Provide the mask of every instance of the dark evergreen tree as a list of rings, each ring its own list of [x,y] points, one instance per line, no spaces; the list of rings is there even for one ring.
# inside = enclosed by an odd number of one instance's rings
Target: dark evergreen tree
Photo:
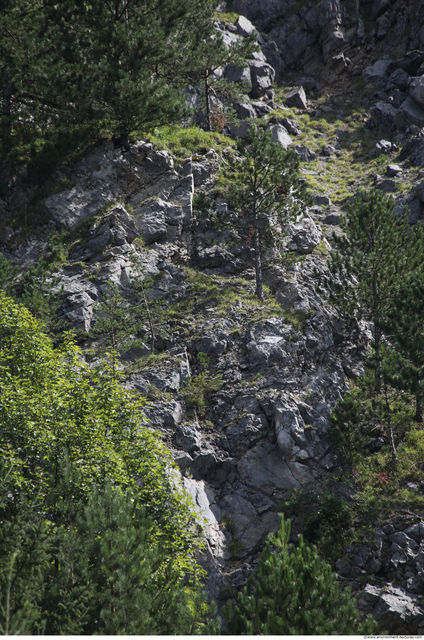
[[[1,173],[0,177],[5,186],[10,177],[9,165],[12,146],[12,125],[18,118],[27,119],[29,114],[33,117],[39,106],[34,100],[29,100],[28,93],[30,87],[34,87],[36,73],[32,72],[40,56],[41,50],[39,34],[43,21],[42,0],[0,0],[0,7],[0,95],[2,124],[1,147]]]
[[[390,358],[391,367],[386,366],[386,376],[389,383],[397,387],[414,394],[416,401],[415,421],[423,424],[424,361],[424,273],[416,272],[410,274],[401,280],[398,292],[393,305],[389,312],[386,320],[382,325],[382,329],[394,340],[392,350],[387,349],[386,359]]]
[[[221,33],[216,30],[211,31],[211,22],[208,16],[202,15],[195,29],[195,41],[192,46],[192,54],[187,61],[188,67],[188,76],[190,80],[200,82],[200,88],[204,97],[206,129],[211,131],[214,123],[221,129],[226,123],[230,108],[225,108],[225,103],[231,103],[241,92],[236,85],[231,85],[226,81],[219,78],[217,71],[228,65],[247,66],[247,60],[258,47],[255,36],[242,39],[238,42],[227,46]],[[212,97],[224,104],[221,112],[213,110],[211,104]],[[221,122],[218,126],[219,118],[221,118]]]
[[[230,601],[223,610],[230,634],[238,635],[346,635],[372,633],[376,626],[370,616],[364,624],[359,623],[355,600],[348,590],[341,592],[336,576],[331,573],[331,567],[320,559],[315,546],[307,546],[300,534],[298,546],[289,545],[290,521],[284,522],[284,517],[280,515],[280,528],[277,535],[270,535],[260,559],[257,569],[238,598],[234,611]]]
[[[253,242],[255,256],[256,296],[263,301],[262,267],[264,248],[271,243],[282,239],[284,235],[284,226],[291,219],[295,219],[309,199],[305,185],[299,179],[299,158],[292,149],[284,150],[280,144],[272,142],[272,135],[261,128],[252,127],[249,131],[249,138],[247,142],[240,139],[237,142],[237,149],[240,155],[232,159],[229,174],[232,180],[230,196],[231,203],[240,214],[240,226],[246,234],[247,243]]]
[[[127,148],[129,134],[142,126],[154,126],[180,120],[186,112],[183,80],[194,37],[192,24],[197,12],[206,13],[212,29],[212,6],[208,0],[117,0],[109,3],[98,0],[93,1],[46,0],[49,22],[55,35],[59,62],[66,70],[56,84],[60,95],[73,105],[80,121],[86,118],[105,121],[122,145]]]
[[[107,484],[104,491],[94,490],[85,506],[81,504],[69,523],[64,520],[57,533],[57,562],[51,566],[47,580],[43,606],[48,613],[46,631],[50,634],[154,635],[195,634],[203,630],[205,617],[209,610],[201,590],[196,586],[184,586],[184,576],[164,549],[157,546],[152,537],[152,523],[140,505],[135,492],[129,491],[125,494]]]
[[[51,541],[42,502],[35,497],[31,502],[14,482],[10,467],[0,460],[0,635],[30,634],[35,630],[42,631],[43,627],[42,609],[39,605],[40,586],[45,572],[49,566],[51,547]]]
[[[325,275],[315,272],[317,277],[329,295],[329,299],[348,321],[364,319],[374,323],[374,336],[373,345],[375,352],[377,390],[381,387],[381,362],[382,326],[393,306],[402,280],[407,274],[423,268],[424,258],[423,231],[419,225],[411,227],[408,223],[408,215],[405,211],[400,218],[394,215],[394,200],[385,196],[380,190],[362,193],[349,208],[349,214],[341,224],[346,236],[339,237],[333,236],[337,251],[332,252],[328,261],[329,274]]]

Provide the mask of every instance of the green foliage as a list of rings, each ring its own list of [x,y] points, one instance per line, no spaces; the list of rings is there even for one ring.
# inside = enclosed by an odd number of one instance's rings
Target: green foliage
[[[77,463],[81,473],[73,489],[76,495],[86,495],[94,484],[103,487],[107,479],[124,488],[135,486],[136,479],[140,498],[155,523],[155,535],[178,556],[181,566],[194,567],[192,555],[196,542],[196,531],[191,527],[192,517],[189,504],[172,473],[172,462],[169,453],[152,430],[148,428],[142,411],[144,402],[142,398],[121,388],[117,382],[109,364],[93,370],[81,361],[79,350],[68,336],[61,348],[54,349],[51,340],[43,333],[41,325],[27,310],[2,294],[0,298],[0,420],[2,425],[1,456],[14,465],[13,474],[17,485],[28,491],[40,492],[48,507],[53,509],[52,497],[48,489],[52,473],[57,484],[60,479],[60,461],[66,451],[71,463]]]
[[[20,490],[13,481],[13,473],[2,464],[0,471],[0,584],[1,588],[0,623],[2,634],[45,632],[52,635],[187,634],[198,634],[217,626],[212,608],[207,606],[204,593],[193,579],[188,584],[173,554],[155,542],[154,525],[141,504],[139,493],[134,489],[124,492],[107,482],[101,491],[96,486],[87,495],[77,497],[72,490],[79,474],[66,459],[61,468],[59,486],[52,475],[51,492],[61,497],[54,510],[46,511],[43,501]]]
[[[304,536],[307,542],[316,544],[320,552],[328,561],[332,561],[345,544],[347,531],[353,520],[352,507],[343,496],[337,496],[328,491],[320,493],[313,491],[302,491],[294,490],[289,499],[283,503],[282,510],[286,516],[300,516],[303,520]]]
[[[217,132],[204,131],[194,126],[188,127],[184,127],[176,125],[164,125],[148,132],[147,139],[159,148],[163,148],[172,153],[177,160],[181,162],[191,156],[201,156],[208,152],[211,148],[221,154],[223,149],[235,144],[233,140]]]
[[[411,406],[411,396],[387,384],[387,364],[386,352],[384,348],[382,361],[383,373],[383,382],[379,389],[375,374],[375,369],[369,369],[363,379],[357,381],[350,394],[346,394],[339,402],[331,417],[331,424],[330,437],[339,448],[339,455],[341,460],[353,467],[365,456],[378,449],[383,445],[391,445],[394,461],[396,461],[395,449],[404,439],[407,432],[413,427],[413,410]]]
[[[0,634],[5,635],[29,634],[33,628],[42,629],[42,615],[38,600],[43,576],[49,565],[51,549],[51,542],[48,526],[44,516],[42,502],[37,496],[29,502],[28,496],[20,494],[16,489],[11,468],[7,468],[4,462],[0,460]]]
[[[56,537],[58,564],[50,568],[43,604],[48,614],[46,632],[51,634],[116,635],[150,634],[161,635],[198,633],[202,627],[202,620],[208,608],[199,590],[184,586],[184,577],[166,552],[153,543],[151,534],[153,522],[146,516],[136,492],[127,490],[124,495],[106,483],[104,491],[95,490],[89,495],[88,502],[78,510],[71,527],[60,527]]]
[[[259,128],[252,127],[249,131],[249,141],[238,140],[237,147],[240,156],[234,156],[231,162],[231,174],[230,203],[240,214],[239,226],[248,244],[253,243],[255,254],[256,286],[256,296],[263,301],[262,266],[264,248],[282,239],[284,232],[284,225],[291,219],[295,219],[308,199],[305,185],[299,181],[299,159],[292,149],[284,150],[281,145],[272,142],[271,133]]]
[[[424,365],[424,275],[420,273],[412,273],[402,280],[393,307],[388,314],[387,319],[382,328],[394,339],[394,349],[386,351],[386,358],[385,377],[392,386],[414,393],[416,400],[416,422],[423,423]]]
[[[0,253],[0,288],[6,292],[8,292],[13,284],[17,275],[17,268],[12,265],[2,253]]]
[[[221,375],[211,377],[207,371],[203,371],[193,378],[190,378],[183,387],[182,394],[188,407],[194,409],[201,417],[205,413],[210,395],[221,388],[223,382]]]
[[[372,633],[376,626],[370,616],[364,624],[359,623],[355,600],[348,590],[341,592],[336,576],[331,573],[331,567],[319,558],[316,547],[306,545],[300,534],[298,546],[289,545],[290,521],[284,522],[285,517],[281,516],[279,533],[275,535],[271,534],[259,561],[258,567],[239,596],[234,612],[230,601],[223,610],[230,633],[238,635],[346,635]]]
[[[13,265],[0,253],[0,288],[9,295],[26,306],[28,310],[45,323],[46,330],[53,331],[59,327],[59,323],[57,319],[57,310],[60,303],[59,297],[61,292],[59,285],[60,280],[49,277],[49,269],[45,261],[41,258],[38,263],[37,267],[30,267],[19,277],[18,268]]]
[[[385,197],[381,191],[363,192],[349,208],[349,216],[342,224],[346,237],[333,236],[338,251],[331,253],[328,261],[329,275],[315,274],[329,293],[329,299],[348,321],[364,318],[375,323],[374,345],[377,364],[379,362],[382,337],[381,327],[393,306],[402,278],[409,273],[422,269],[424,255],[423,232],[419,225],[409,227],[406,211],[399,220],[393,213],[395,204],[393,199]],[[381,373],[377,369],[377,384],[381,384]]]

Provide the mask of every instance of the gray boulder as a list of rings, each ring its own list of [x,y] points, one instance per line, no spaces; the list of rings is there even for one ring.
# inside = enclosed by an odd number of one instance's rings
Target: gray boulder
[[[200,268],[221,268],[233,260],[233,255],[228,251],[222,247],[215,245],[198,252],[197,261]]]
[[[272,135],[272,142],[277,142],[285,149],[292,144],[292,140],[285,128],[281,125],[273,125],[267,128],[268,131],[271,131]]]
[[[234,108],[236,112],[237,116],[240,120],[245,120],[252,119],[256,118],[256,112],[254,108],[247,98],[243,101],[234,104]]]
[[[411,80],[409,75],[402,69],[397,69],[390,75],[388,81],[386,89],[389,90],[395,87],[404,92],[407,91]]]
[[[383,154],[389,154],[392,149],[392,143],[389,141],[385,140],[381,140],[376,144],[375,149],[375,153],[376,157],[378,157]]]
[[[321,232],[311,217],[306,217],[294,224],[289,224],[287,227],[287,231],[289,235],[289,249],[301,254],[306,254],[311,253],[321,240],[322,236]]]
[[[391,64],[391,61],[387,59],[382,59],[384,60],[379,60],[372,65],[365,68],[362,74],[363,79],[366,84],[370,83],[376,90],[385,88],[388,78],[388,70]]]
[[[424,127],[424,110],[409,96],[401,105],[397,111],[395,118],[395,124],[399,130],[404,131],[411,125],[415,125],[420,128]]]
[[[315,197],[315,201],[316,205],[320,206],[324,206],[329,207],[332,203],[330,197],[325,195],[316,195]]]
[[[242,67],[235,65],[227,65],[224,69],[223,75],[226,80],[231,83],[238,83],[243,85],[246,87],[245,91],[250,91],[251,87],[251,75],[249,67]]]
[[[267,63],[256,60],[249,62],[251,81],[252,86],[251,95],[255,98],[265,95],[266,91],[272,87],[275,77],[275,70]]]
[[[386,171],[387,176],[391,177],[395,177],[400,175],[402,173],[402,169],[399,165],[393,164],[389,164]]]
[[[261,50],[264,55],[267,62],[275,71],[277,79],[280,74],[284,69],[284,63],[282,59],[281,52],[276,43],[272,39],[261,46]]]
[[[299,286],[297,282],[285,282],[280,287],[276,294],[277,301],[286,309],[292,311],[299,311],[310,312],[310,303],[308,298],[303,289]]]
[[[413,138],[405,144],[401,151],[400,158],[402,160],[408,159],[412,166],[424,166],[424,138],[420,134]]]
[[[383,132],[390,133],[396,129],[395,120],[397,112],[392,105],[388,103],[379,102],[370,109],[372,122],[376,128]]]
[[[417,634],[424,620],[424,609],[421,604],[421,599],[419,596],[409,593],[404,588],[389,586],[385,591],[381,591],[378,603],[374,611],[374,618],[382,624],[391,630],[391,633],[403,633]]]
[[[271,113],[273,109],[270,106],[259,100],[255,100],[253,101],[252,102],[252,106],[255,110],[256,113],[259,118],[263,117]]]
[[[296,107],[302,109],[307,109],[307,102],[306,95],[304,90],[301,86],[299,87],[295,87],[286,94],[285,99],[286,104],[290,107]]]
[[[292,135],[296,136],[300,134],[301,132],[300,126],[298,122],[298,121],[293,118],[282,118],[281,120],[281,124],[285,127],[289,134]]]
[[[249,130],[252,126],[252,122],[249,120],[241,121],[237,123],[231,123],[228,125],[228,129],[232,137],[236,138],[247,139],[249,136]]]
[[[424,51],[412,50],[414,51],[409,51],[406,55],[399,59],[390,63],[389,72],[390,73],[397,69],[403,69],[410,76],[414,76],[419,75],[418,72],[420,68],[424,61]]]
[[[293,147],[293,148],[295,152],[299,157],[302,162],[308,162],[315,159],[316,157],[316,153],[311,150],[305,145],[297,145]]]
[[[339,226],[340,224],[341,219],[341,215],[340,215],[332,213],[328,215],[327,215],[324,220],[324,224],[330,225],[333,226]]]
[[[256,30],[253,24],[244,16],[240,15],[237,20],[235,24],[237,30],[237,34],[246,37],[256,33]]]
[[[184,212],[180,206],[166,202],[160,199],[145,203],[134,211],[135,222],[136,228],[147,244],[151,244],[152,242],[163,241],[168,237],[173,239],[181,233],[182,226],[184,219]],[[174,231],[168,227],[175,227]]]
[[[406,198],[401,198],[397,200],[395,206],[394,210],[394,214],[400,216],[403,212],[406,207],[409,212],[408,217],[408,221],[410,225],[416,224],[421,218],[421,204],[420,199],[410,196]]]
[[[424,76],[416,77],[411,78],[409,88],[409,95],[420,107],[424,107]]]

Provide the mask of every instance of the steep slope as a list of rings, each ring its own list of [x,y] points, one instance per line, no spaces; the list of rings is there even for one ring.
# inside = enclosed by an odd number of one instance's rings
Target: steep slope
[[[334,312],[318,294],[312,268],[324,269],[333,231],[341,234],[339,223],[349,200],[362,187],[374,186],[395,195],[398,211],[409,206],[411,225],[422,221],[424,144],[421,132],[424,122],[420,75],[424,54],[413,50],[421,46],[424,4],[377,0],[369,13],[367,3],[329,1],[302,3],[246,0],[234,7],[257,25],[262,53],[250,63],[248,76],[242,68],[224,71],[232,80],[245,82],[246,95],[234,105],[242,122],[227,123],[224,132],[244,137],[253,117],[269,125],[275,140],[294,147],[302,161],[302,170],[316,201],[297,223],[288,226],[288,246],[296,258],[290,267],[271,266],[264,274],[267,292],[264,304],[254,297],[253,249],[234,231],[223,231],[212,216],[202,217],[198,196],[203,192],[221,215],[232,219],[220,172],[227,152],[221,138],[213,150],[200,149],[187,159],[159,130],[150,137],[153,142],[138,141],[125,152],[104,141],[80,161],[59,169],[42,188],[29,187],[22,178],[18,188],[0,203],[4,223],[2,253],[22,270],[34,264],[41,255],[50,260],[58,241],[66,248],[65,262],[49,276],[60,299],[59,315],[64,327],[78,330],[89,361],[98,359],[107,347],[107,337],[92,337],[100,305],[115,284],[123,299],[129,299],[137,271],[153,280],[145,287],[156,336],[154,346],[146,313],[136,335],[139,345],[122,347],[119,368],[123,383],[151,399],[147,416],[169,446],[205,523],[209,548],[204,560],[209,573],[208,588],[211,598],[224,599],[242,585],[255,567],[266,536],[278,526],[278,511],[294,489],[323,492],[331,485],[335,495],[351,495],[356,489],[336,482],[342,472],[327,437],[329,417],[341,395],[349,390],[349,381],[361,375],[371,333],[365,323],[348,335]],[[371,612],[391,633],[421,633],[424,619],[422,572],[423,514],[398,508],[389,522],[378,522],[345,549],[334,565],[342,580],[353,587],[363,612]],[[19,227],[28,202],[39,202],[44,224],[29,229]],[[233,24],[222,19],[216,24],[229,38],[242,37],[253,27],[246,19]],[[300,518],[292,529],[294,538],[303,525]],[[176,152],[177,160],[168,150],[156,148],[159,142]]]

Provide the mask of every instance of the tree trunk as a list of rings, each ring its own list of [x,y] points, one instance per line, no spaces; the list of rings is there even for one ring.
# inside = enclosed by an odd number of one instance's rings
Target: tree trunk
[[[264,300],[263,290],[262,271],[261,261],[260,244],[260,240],[259,221],[256,216],[255,222],[254,239],[255,261],[256,283],[256,294],[260,301]]]
[[[1,71],[3,88],[2,93],[2,145],[1,170],[0,178],[6,183],[9,181],[10,175],[9,156],[11,149],[11,98],[12,92],[10,82],[9,73],[7,67],[3,66]]]
[[[421,388],[416,394],[416,409],[415,420],[416,422],[421,424],[424,422],[423,411],[423,396]]]
[[[384,386],[385,396],[385,400],[387,415],[387,424],[392,455],[392,462],[397,466],[398,460],[396,449],[394,442],[393,430],[391,420],[390,404],[389,403],[387,390],[387,386],[386,382]]]
[[[126,151],[128,151],[130,147],[129,139],[129,135],[126,131],[125,133],[121,133],[119,137],[119,143],[122,148]]]
[[[380,355],[381,349],[381,341],[382,335],[381,331],[374,322],[374,338],[375,336],[374,344],[376,364],[375,374],[376,382],[376,387],[377,393],[380,393],[382,384],[381,363],[381,359]]]
[[[205,91],[206,111],[206,115],[207,131],[211,131],[211,122],[210,105],[210,101],[209,97],[210,89],[208,79],[208,70],[205,70],[205,74],[204,78],[205,82]]]

